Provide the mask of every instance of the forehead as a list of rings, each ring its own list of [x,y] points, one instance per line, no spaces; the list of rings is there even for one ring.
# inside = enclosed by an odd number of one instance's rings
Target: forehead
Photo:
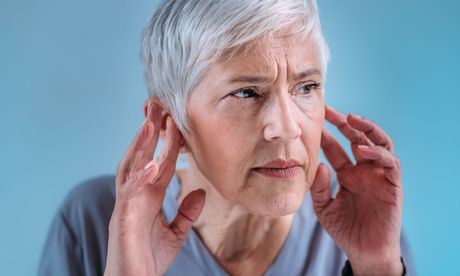
[[[320,69],[320,61],[316,45],[310,36],[292,35],[287,36],[279,35],[272,38],[266,38],[258,40],[249,44],[244,45],[225,54],[225,58],[220,62],[216,64],[226,71],[241,71],[263,73],[267,73],[273,71],[275,64],[284,64],[292,71],[297,72],[305,69],[314,68]]]

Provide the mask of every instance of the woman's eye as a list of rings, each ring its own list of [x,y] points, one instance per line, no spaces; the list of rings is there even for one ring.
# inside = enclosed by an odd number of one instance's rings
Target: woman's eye
[[[249,98],[258,97],[261,96],[257,94],[254,90],[255,89],[242,89],[230,95],[240,98]]]
[[[311,93],[313,91],[311,90],[317,89],[321,87],[321,84],[319,83],[311,83],[304,85],[298,90],[304,91],[300,93],[306,95]]]
[[[246,88],[244,89],[238,90],[237,92],[230,94],[231,96],[236,97],[241,99],[250,98],[257,98],[261,96],[252,88]],[[296,92],[293,94],[308,95],[313,91],[311,90],[317,89],[321,87],[321,83],[309,83],[305,85],[304,85],[298,89],[301,92]]]

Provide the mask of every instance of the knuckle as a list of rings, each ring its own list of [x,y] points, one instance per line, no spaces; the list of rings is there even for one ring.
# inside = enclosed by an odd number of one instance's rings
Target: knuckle
[[[348,130],[348,124],[344,123],[339,123],[341,124],[337,125],[337,127],[340,131],[344,131]]]
[[[174,233],[179,240],[185,240],[186,236],[187,238],[187,233],[186,233],[182,230],[175,224],[175,223],[171,225],[171,229],[173,233]]]
[[[117,175],[122,178],[128,178],[130,173],[128,169],[126,167],[122,167],[118,169],[117,170]]]
[[[354,137],[352,137],[352,139],[350,141],[355,144],[369,144],[369,141],[365,135],[361,133],[355,133]]]
[[[367,126],[367,130],[363,131],[366,135],[370,135],[375,134],[376,130],[376,127],[375,129],[374,125],[371,124]]]

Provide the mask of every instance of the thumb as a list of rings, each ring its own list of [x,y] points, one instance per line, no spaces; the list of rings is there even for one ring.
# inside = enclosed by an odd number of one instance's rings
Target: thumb
[[[198,218],[204,206],[206,193],[204,189],[199,189],[191,192],[184,198],[179,208],[176,216],[170,225],[170,228],[176,235],[180,240],[185,240],[188,232],[194,223]]]
[[[330,172],[328,168],[324,163],[320,163],[317,169],[316,175],[310,190],[311,190],[311,194],[314,206],[314,209],[318,217],[322,212],[328,206],[332,200],[330,193]]]

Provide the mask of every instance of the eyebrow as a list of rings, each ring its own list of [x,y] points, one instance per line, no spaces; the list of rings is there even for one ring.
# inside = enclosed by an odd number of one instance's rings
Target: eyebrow
[[[238,76],[234,78],[233,78],[228,81],[230,83],[254,83],[252,84],[268,82],[270,79],[266,77],[262,76]],[[309,69],[301,72],[295,75],[294,80],[295,81],[297,81],[316,74],[321,76],[321,71],[313,68],[314,69]]]

